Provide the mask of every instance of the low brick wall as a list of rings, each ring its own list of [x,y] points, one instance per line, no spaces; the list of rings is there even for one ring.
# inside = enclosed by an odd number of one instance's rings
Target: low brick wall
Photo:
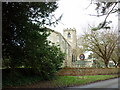
[[[58,70],[60,71],[56,73],[57,75],[64,76],[76,76],[89,75],[106,75],[115,74],[119,74],[119,70],[120,72],[119,68],[64,68],[60,70]]]

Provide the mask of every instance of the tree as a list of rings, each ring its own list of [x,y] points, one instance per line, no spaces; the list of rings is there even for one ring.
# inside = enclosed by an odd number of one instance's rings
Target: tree
[[[114,63],[116,68],[117,67],[119,66],[119,55],[118,57],[119,52],[118,47],[115,47],[115,48],[111,56],[111,59]]]
[[[2,25],[3,29],[2,36],[3,34],[2,43],[3,51],[2,49],[3,57],[3,65],[4,67],[13,69],[16,68],[23,66],[26,68],[32,68],[35,72],[36,73],[40,73],[42,77],[47,75],[49,76],[59,68],[61,64],[64,57],[63,53],[57,47],[48,45],[51,44],[47,41],[47,37],[50,35],[47,32],[47,28],[44,27],[47,25],[52,25],[58,22],[58,19],[59,21],[61,17],[54,21],[50,19],[55,15],[52,14],[57,8],[58,7],[56,2],[39,2],[41,3],[33,2],[3,2],[2,5]],[[49,57],[54,56],[54,55],[56,56],[51,58]],[[51,69],[52,67],[53,71],[48,69]]]
[[[95,67],[100,68],[105,67],[104,61],[101,57],[96,54],[97,53],[92,52],[91,54],[90,52],[90,56],[89,54],[88,59],[93,59],[93,67]]]
[[[120,13],[120,9],[118,8],[119,4],[118,6],[119,2],[120,1],[114,0],[110,2],[111,1],[105,1],[97,0],[93,1],[95,0],[91,0],[91,2],[89,6],[94,3],[96,6],[95,10],[97,11],[97,15],[90,15],[93,16],[97,16],[98,17],[105,16],[105,20],[104,18],[103,22],[101,22],[98,26],[93,28],[92,30],[94,31],[99,30],[104,28],[105,29],[109,29],[112,28],[108,25],[113,22],[112,21],[108,21],[107,19],[110,15],[115,13]],[[120,52],[120,44],[119,46],[120,42],[119,43],[118,43],[118,48],[119,52]],[[120,54],[118,53],[119,54],[117,54],[119,58],[118,62],[120,63]],[[119,28],[120,28],[118,25],[118,33],[120,34],[120,30]],[[119,38],[118,42],[119,41],[120,41],[120,36],[119,34],[118,38]],[[118,15],[119,18],[119,14]],[[120,64],[119,65],[120,67]]]
[[[106,67],[108,67],[108,64],[112,54],[117,44],[117,39],[118,41],[116,34],[112,32],[108,31],[100,32],[102,31],[92,31],[88,33],[87,33],[84,35],[83,36],[84,40],[83,38],[83,44],[85,48],[86,46],[86,50],[92,51],[93,52],[103,59]]]
[[[81,54],[85,53],[86,50],[83,46],[83,38],[81,37],[77,39],[77,47],[78,45],[77,50],[77,56],[79,56]]]
[[[94,0],[96,1],[92,0],[91,1],[91,2],[89,6],[88,7],[92,4],[94,3],[96,6],[95,11],[96,9],[97,13],[96,15],[92,15],[90,16],[102,17],[100,16],[105,16],[105,20],[104,18],[103,22],[101,22],[96,28],[95,26],[93,30],[99,30],[105,28],[103,29],[108,29],[112,28],[108,25],[111,23],[112,23],[112,21],[108,21],[107,19],[111,14],[115,13],[119,13],[120,10],[119,9],[117,6],[118,6],[118,1],[115,0],[110,2],[111,1],[106,1]]]
[[[119,4],[119,1],[115,0],[110,2],[111,1],[104,1],[102,2],[98,0],[95,1],[96,7],[96,9],[98,13],[97,14],[98,17],[102,16],[106,16],[105,17],[104,21],[99,24],[96,30],[98,30],[104,28],[109,28],[111,27],[107,25],[110,25],[108,24],[112,22],[111,21],[107,21],[107,19],[110,15],[114,13],[118,13],[118,17],[120,17],[119,15],[120,11],[119,6],[118,8]],[[120,41],[120,28],[118,24],[118,34],[119,34],[118,38],[119,40],[117,41]],[[120,67],[120,54],[118,53],[117,52],[118,58],[118,62]],[[118,42],[118,47],[117,45],[118,48],[119,53],[120,51],[120,44],[119,46],[120,42]],[[119,21],[120,19],[118,19],[118,23]]]

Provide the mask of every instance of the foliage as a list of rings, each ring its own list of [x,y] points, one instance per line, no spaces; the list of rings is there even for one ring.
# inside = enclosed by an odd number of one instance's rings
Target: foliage
[[[2,35],[3,35],[2,42],[3,51],[2,49],[3,55],[3,67],[7,68],[11,68],[14,71],[15,68],[21,67],[28,68],[32,68],[34,72],[35,73],[40,75],[42,77],[40,78],[49,79],[51,75],[53,75],[54,71],[55,73],[61,65],[63,58],[64,60],[64,56],[63,54],[58,47],[48,45],[50,44],[47,40],[48,35],[49,37],[49,33],[45,32],[47,31],[47,28],[45,28],[45,25],[50,25],[54,24],[59,21],[61,17],[55,21],[54,22],[51,18],[55,15],[52,14],[57,8],[58,7],[56,2],[39,2],[41,3],[35,2],[3,2],[2,5],[2,14],[3,18],[2,23],[3,30]]]
[[[33,19],[38,19],[39,17],[42,21],[41,20],[41,25],[44,25],[44,23],[42,23],[44,18],[49,16],[50,12],[51,14],[54,9],[53,6],[56,6],[55,3],[48,4],[42,3],[29,3],[15,2],[17,3],[9,2],[10,3],[4,2],[2,6],[3,6],[3,11],[2,16],[3,14],[3,20],[2,24],[3,30],[2,34],[3,36],[3,61],[8,58],[12,65],[9,64],[10,67],[14,67],[13,65],[16,65],[21,64],[24,57],[20,57],[23,56],[24,56],[29,52],[25,53],[25,50],[30,47],[31,44],[33,49],[34,45],[33,47],[34,43],[36,45],[38,41],[36,39],[39,37],[43,42],[40,43],[43,44],[44,44],[47,36],[45,33],[43,35],[39,35],[38,32],[38,31],[42,31],[42,33],[46,29],[40,29],[38,24],[33,24]],[[40,10],[45,7],[48,6],[45,11],[44,10]],[[49,7],[53,7],[50,10]],[[41,13],[42,14],[37,14],[37,13]],[[10,18],[13,17],[15,18]],[[46,15],[47,13],[48,15]],[[20,59],[20,63],[19,61]],[[37,41],[34,41],[35,40]],[[13,60],[15,61],[12,61]]]
[[[47,79],[48,78],[49,80],[49,77],[54,76],[54,74],[58,69],[59,71],[59,69],[61,66],[63,62],[65,54],[61,52],[63,51],[59,50],[61,49],[59,48],[58,47],[53,45],[54,46],[50,46],[46,48],[46,46],[43,52],[42,51],[40,55],[44,55],[42,56],[40,56],[41,61],[37,62],[36,61],[37,66],[35,66],[35,70],[37,70],[40,75],[44,78]]]
[[[13,77],[13,74],[9,73],[11,71],[9,70],[3,70],[3,75],[2,80],[3,78],[2,82],[2,86],[3,88],[8,86],[13,87],[11,86],[16,86],[27,85],[35,83],[39,81],[44,80],[38,75],[36,75],[32,73],[31,74],[29,69],[29,74],[28,73],[28,71],[26,70],[22,68],[22,72],[23,71],[24,71],[23,73],[21,72],[20,71],[18,68],[17,71],[18,69],[17,73],[16,71]],[[25,70],[26,71],[27,71],[26,73]]]

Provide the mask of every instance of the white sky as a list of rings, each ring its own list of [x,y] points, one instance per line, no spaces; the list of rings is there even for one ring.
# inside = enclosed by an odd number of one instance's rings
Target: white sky
[[[77,36],[79,36],[88,28],[88,24],[92,26],[97,26],[99,23],[100,22],[104,20],[104,18],[103,17],[99,18],[96,18],[98,17],[87,15],[90,14],[96,15],[97,14],[95,10],[95,5],[93,4],[89,6],[91,0],[60,0],[58,1],[59,5],[58,9],[54,12],[56,16],[57,19],[62,13],[63,15],[63,16],[59,24],[57,25],[55,26],[57,27],[48,27],[63,34],[63,29],[68,28],[75,28],[77,31]],[[108,19],[113,21],[114,24],[112,25],[117,26],[118,24],[118,16],[117,18],[115,13],[114,15],[111,15]],[[89,7],[89,8],[86,7],[90,6]]]
[[[88,14],[97,15],[97,13],[95,9],[96,8],[95,4],[93,4],[89,6],[91,0],[59,0],[59,5],[58,9],[54,12],[57,19],[62,13],[63,15],[63,16],[59,24],[57,25],[55,26],[57,27],[48,27],[50,28],[61,33],[62,35],[63,33],[63,29],[70,28],[75,28],[77,32],[77,34],[78,38],[80,35],[84,34],[84,30],[85,32],[88,28],[89,27],[88,24],[91,26],[96,26],[101,22],[103,21],[105,17],[98,17],[100,18],[93,16],[91,16]],[[113,22],[112,26],[116,26],[114,27],[118,26],[118,19],[117,14],[113,14],[109,16],[108,20],[111,20]],[[86,52],[85,55],[87,59],[88,55],[92,52]],[[86,7],[90,6],[89,7],[89,8]]]

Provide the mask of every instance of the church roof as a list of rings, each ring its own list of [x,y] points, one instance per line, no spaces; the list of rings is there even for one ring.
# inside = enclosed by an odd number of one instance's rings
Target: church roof
[[[61,35],[63,39],[67,42],[69,46],[71,46],[69,42],[63,37],[65,36],[62,36],[62,34],[54,30],[47,28],[47,30],[55,33],[60,35],[60,37]]]

